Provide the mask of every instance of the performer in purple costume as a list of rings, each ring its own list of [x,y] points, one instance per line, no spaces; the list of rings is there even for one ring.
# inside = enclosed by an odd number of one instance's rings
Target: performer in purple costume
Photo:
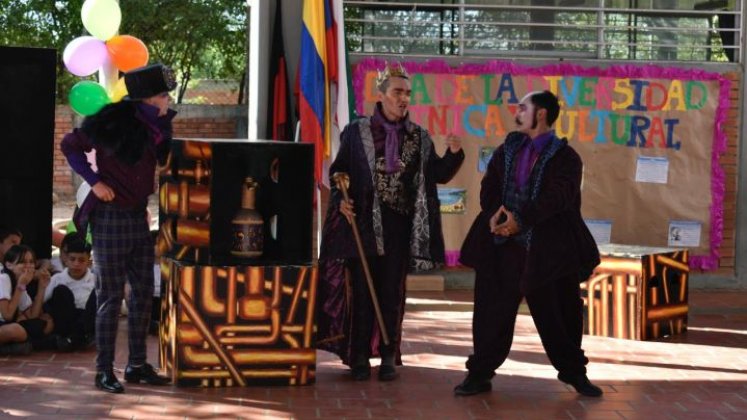
[[[106,392],[119,393],[125,391],[113,372],[117,323],[126,281],[131,291],[128,306],[129,361],[125,371],[125,381],[136,383],[142,381],[152,385],[165,385],[170,380],[158,375],[155,369],[146,362],[146,338],[152,304],[153,286],[154,245],[146,218],[148,196],[154,191],[154,180],[157,161],[164,161],[168,152],[172,132],[171,121],[177,112],[169,109],[169,91],[176,87],[173,71],[160,63],[128,71],[124,76],[129,96],[123,101],[105,106],[97,113],[86,118],[81,127],[66,135],[60,146],[71,167],[92,186],[92,191],[84,201],[75,219],[78,232],[85,233],[90,219],[95,266],[98,276],[96,285],[97,307],[96,317],[97,369],[95,385]],[[94,172],[87,161],[85,153],[96,148],[98,173]]]
[[[387,66],[377,79],[378,99],[373,116],[362,118],[350,123],[342,132],[340,149],[329,173],[345,172],[350,176],[349,192],[352,203],[343,202],[341,192],[333,185],[322,235],[321,272],[318,311],[318,347],[336,353],[351,369],[353,380],[367,380],[370,376],[369,358],[381,356],[378,380],[394,380],[397,376],[394,364],[401,364],[400,341],[405,299],[405,277],[411,268],[431,268],[444,261],[444,248],[436,183],[446,183],[455,175],[464,158],[460,140],[452,135],[446,139],[447,149],[443,157],[437,156],[432,139],[427,131],[409,120],[408,108],[411,92],[408,76],[400,64]],[[370,296],[350,225],[351,220],[357,222],[390,342],[388,346],[381,342]]]
[[[517,131],[508,134],[504,143],[493,154],[481,184],[480,198],[481,210],[464,241],[460,258],[462,263],[476,269],[473,327],[474,352],[467,361],[468,376],[454,390],[456,395],[466,396],[491,391],[494,372],[506,359],[511,346],[517,312],[521,300],[525,297],[547,355],[562,381],[568,383],[584,396],[599,397],[603,391],[590,382],[586,375],[587,360],[581,347],[583,320],[579,283],[587,279],[600,259],[595,242],[581,216],[581,194],[582,160],[566,140],[557,137],[552,127],[559,115],[560,109],[557,97],[548,91],[528,93],[521,101],[516,112]]]

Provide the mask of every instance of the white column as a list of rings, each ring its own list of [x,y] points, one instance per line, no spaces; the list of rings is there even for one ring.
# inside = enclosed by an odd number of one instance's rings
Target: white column
[[[249,16],[248,80],[248,136],[250,141],[265,138],[267,113],[266,107],[269,87],[268,63],[271,40],[270,25],[270,10],[271,2],[266,0],[247,0]]]

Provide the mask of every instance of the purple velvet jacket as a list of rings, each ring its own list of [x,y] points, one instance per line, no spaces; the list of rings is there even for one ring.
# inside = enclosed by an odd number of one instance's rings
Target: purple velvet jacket
[[[587,279],[600,260],[596,244],[581,216],[581,194],[582,162],[579,155],[567,143],[565,139],[555,138],[543,151],[530,176],[530,186],[533,190],[532,198],[517,212],[524,230],[532,230],[524,271],[522,275],[520,287],[523,293],[529,293],[542,286],[545,282],[554,281],[565,276],[577,276],[579,282]],[[513,176],[516,155],[524,138],[522,134],[514,132],[508,135],[505,142],[493,154],[481,184],[480,198],[481,210],[470,229],[462,246],[460,260],[465,265],[480,270],[493,270],[496,276],[500,276],[500,267],[495,266],[496,257],[501,251],[502,245],[495,244],[489,228],[489,219],[502,206],[506,175]]]
[[[157,160],[162,160],[163,156],[157,155],[168,153],[168,147],[159,147],[162,142],[170,140],[171,134],[171,121],[177,113],[171,109],[165,117],[158,117],[158,108],[142,103],[132,104],[137,107],[138,111],[136,115],[139,121],[147,126],[151,138],[141,158],[133,165],[129,165],[122,162],[114,155],[97,149],[96,161],[99,173],[94,172],[88,162],[85,154],[95,148],[94,141],[77,128],[63,138],[60,146],[72,169],[82,176],[89,185],[94,186],[97,182],[102,181],[115,191],[114,204],[120,207],[129,208],[145,208],[149,194],[153,194],[155,178],[155,169]]]

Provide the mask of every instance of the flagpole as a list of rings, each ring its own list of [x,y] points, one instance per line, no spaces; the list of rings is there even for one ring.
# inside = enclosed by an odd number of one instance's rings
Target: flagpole
[[[321,208],[321,187],[319,183],[315,182],[316,205],[317,227],[317,258],[319,257],[321,248],[321,229],[322,225]],[[302,122],[298,121],[296,127],[294,138],[294,142],[296,143],[300,142],[300,128]]]
[[[316,210],[317,216],[317,258],[319,257],[321,250],[322,223],[321,208],[321,186],[318,182],[316,185],[316,198],[317,206]]]

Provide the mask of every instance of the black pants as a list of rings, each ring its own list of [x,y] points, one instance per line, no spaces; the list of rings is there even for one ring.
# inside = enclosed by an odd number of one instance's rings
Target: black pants
[[[472,376],[488,379],[494,375],[494,370],[501,366],[508,356],[513,338],[516,317],[521,300],[525,297],[546,353],[552,364],[559,372],[569,375],[585,374],[588,361],[581,347],[583,328],[583,304],[580,296],[579,281],[575,278],[561,278],[550,281],[537,290],[523,297],[518,282],[524,266],[526,250],[511,240],[502,246],[493,270],[477,270],[474,294],[473,333],[474,352],[467,361],[467,368]]]
[[[54,333],[61,335],[80,339],[86,336],[93,337],[95,329],[96,299],[95,292],[92,292],[87,301],[85,309],[80,309],[76,308],[73,294],[69,288],[61,285],[56,287],[53,291],[52,297],[45,305],[45,309],[52,317],[54,321]]]
[[[398,353],[404,309],[405,283],[410,256],[410,235],[412,223],[410,217],[398,214],[382,206],[382,222],[384,229],[384,245],[385,255],[367,258],[381,311],[390,342],[386,347],[382,340],[378,347],[379,354],[383,357],[396,355]],[[351,358],[353,363],[365,360],[372,356],[371,338],[377,325],[376,318],[366,279],[360,260],[347,261],[351,277],[353,301],[352,341]]]

